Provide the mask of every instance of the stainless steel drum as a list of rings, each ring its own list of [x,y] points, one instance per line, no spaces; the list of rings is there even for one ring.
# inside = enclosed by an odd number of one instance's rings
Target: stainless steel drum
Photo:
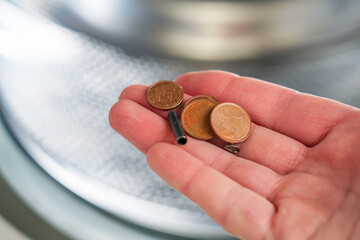
[[[136,55],[128,53],[126,48],[118,47],[92,37],[82,32],[71,30],[61,24],[42,8],[19,4],[23,9],[16,8],[7,2],[0,1],[0,88],[1,110],[15,136],[25,149],[41,167],[58,181],[79,196],[119,217],[151,229],[187,237],[220,239],[230,237],[198,207],[188,199],[170,187],[151,171],[147,165],[144,156],[123,138],[112,130],[108,123],[108,112],[124,87],[135,83],[150,84],[158,80],[167,79],[174,80],[180,73],[216,68],[263,79],[306,92],[335,99],[359,107],[360,103],[360,43],[357,39],[349,38],[336,44],[328,45],[316,50],[306,51],[290,56],[250,61],[219,63],[214,63],[158,57],[154,55]]]
[[[36,8],[54,17],[66,25],[117,45],[124,47],[129,51],[201,60],[212,61],[225,61],[262,57],[295,49],[302,50],[311,46],[316,47],[342,40],[355,31],[360,30],[360,1],[356,0],[254,0],[190,0],[186,1],[178,0],[163,1],[159,0],[34,0],[30,2],[25,0],[13,0],[23,7]]]

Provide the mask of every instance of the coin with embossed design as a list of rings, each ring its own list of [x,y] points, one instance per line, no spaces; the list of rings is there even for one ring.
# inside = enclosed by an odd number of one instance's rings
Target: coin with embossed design
[[[185,131],[191,136],[198,139],[205,140],[209,140],[215,136],[211,128],[210,123],[210,115],[212,110],[219,102],[214,98],[209,97],[211,96],[205,96],[207,97],[202,97],[191,100],[190,102],[188,101],[181,113],[181,123]]]
[[[151,85],[147,91],[146,97],[149,104],[153,107],[162,110],[168,110],[173,109],[180,105],[183,100],[184,94],[182,87],[178,84],[174,82],[170,81],[160,81]]]
[[[194,96],[187,101],[186,102],[184,106],[185,107],[190,103],[195,100],[198,99],[203,99],[207,100],[211,102],[214,102],[216,105],[220,103],[217,99],[209,95],[197,95],[195,96]]]
[[[251,120],[249,116],[246,111],[239,106],[233,103],[221,103],[214,108],[211,113],[210,121],[212,129],[217,137],[223,141],[229,143],[239,143],[245,140],[249,136],[251,128]]]

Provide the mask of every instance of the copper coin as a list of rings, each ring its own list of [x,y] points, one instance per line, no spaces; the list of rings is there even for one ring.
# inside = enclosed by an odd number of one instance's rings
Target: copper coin
[[[211,128],[210,123],[210,114],[213,109],[219,102],[211,100],[207,98],[197,98],[188,103],[184,108],[181,113],[181,122],[184,129],[189,135],[195,138],[203,140],[209,140],[215,136]]]
[[[209,101],[214,102],[216,105],[220,103],[217,99],[211,96],[207,95],[197,95],[195,96],[194,96],[187,101],[186,102],[184,106],[185,107],[190,103],[195,100],[198,99],[205,99]]]
[[[243,141],[249,136],[251,128],[251,120],[249,116],[246,111],[239,106],[233,103],[221,103],[214,108],[211,114],[210,120],[211,126],[214,132],[218,138],[225,142],[230,143],[238,143]]]
[[[180,105],[183,100],[184,94],[184,92],[181,86],[174,82],[170,81],[160,81],[151,85],[147,91],[147,95],[146,95],[148,103],[153,107],[162,110],[168,110],[173,109]]]

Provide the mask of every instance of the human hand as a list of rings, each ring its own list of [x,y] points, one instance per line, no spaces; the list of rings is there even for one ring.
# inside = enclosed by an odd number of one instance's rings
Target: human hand
[[[146,155],[149,166],[170,185],[194,201],[229,233],[244,239],[360,239],[360,110],[331,100],[297,92],[280,86],[254,79],[219,71],[208,71],[181,75],[176,81],[183,87],[186,97],[202,94],[211,95],[223,102],[233,102],[244,108],[250,115],[254,124],[249,138],[241,145],[239,153],[235,156],[223,150],[219,141],[203,141],[188,137],[188,144],[178,147],[166,117],[167,113],[153,108],[146,101],[147,86],[134,85],[124,89],[119,100],[111,109],[109,119],[111,126]]]

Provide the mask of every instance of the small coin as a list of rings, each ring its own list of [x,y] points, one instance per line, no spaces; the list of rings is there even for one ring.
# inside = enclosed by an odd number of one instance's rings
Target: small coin
[[[184,106],[184,108],[190,103],[195,100],[198,99],[205,99],[209,101],[214,102],[216,105],[220,103],[216,98],[208,95],[198,95],[194,96],[187,101],[186,102]]]
[[[160,81],[151,85],[147,91],[147,93],[146,97],[149,104],[153,107],[162,110],[170,110],[175,108],[180,105],[183,100],[184,94],[184,92],[181,86],[174,82],[170,81]]]
[[[239,106],[233,103],[221,103],[215,107],[212,111],[210,119],[211,126],[213,131],[214,131],[215,135],[223,141],[229,143],[239,143],[245,140],[249,136],[251,128],[251,120],[249,116],[246,111]]]
[[[209,140],[215,136],[211,128],[210,123],[210,115],[212,110],[219,102],[214,98],[210,96],[200,97],[194,99],[187,103],[181,113],[181,122],[184,129],[189,135],[195,138],[203,140]]]

